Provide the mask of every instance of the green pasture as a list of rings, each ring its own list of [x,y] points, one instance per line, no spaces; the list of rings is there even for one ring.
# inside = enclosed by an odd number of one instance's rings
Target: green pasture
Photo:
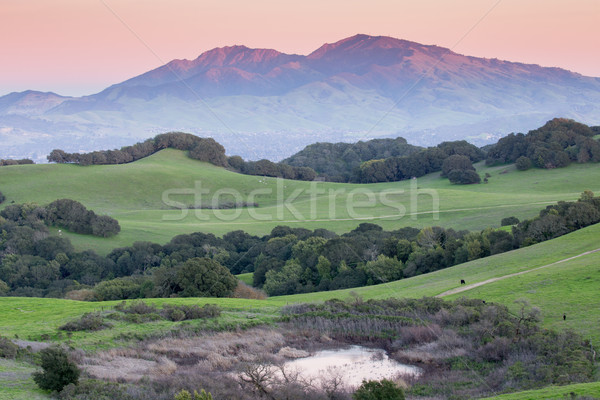
[[[43,205],[60,198],[70,198],[81,202],[98,213],[110,215],[119,220],[122,230],[117,236],[107,239],[62,232],[79,249],[91,248],[104,255],[113,248],[129,245],[136,241],[165,243],[178,234],[200,231],[220,235],[236,229],[259,235],[268,234],[274,226],[283,225],[313,229],[324,228],[340,233],[349,231],[362,222],[374,222],[389,230],[407,226],[421,227],[437,225],[459,229],[481,230],[489,226],[498,226],[503,217],[515,215],[519,218],[532,217],[548,204],[561,200],[576,200],[585,189],[600,192],[600,169],[596,164],[574,165],[563,169],[518,171],[512,166],[487,167],[481,163],[477,165],[479,174],[490,173],[489,183],[463,186],[451,184],[436,173],[415,180],[364,185],[293,181],[239,174],[188,158],[184,152],[168,149],[133,163],[119,165],[91,166],[56,164],[10,166],[0,168],[0,189],[8,199],[0,208],[12,203],[34,202]],[[176,209],[184,205],[207,205],[213,202],[223,203],[240,201],[259,204],[258,206],[233,209]]]

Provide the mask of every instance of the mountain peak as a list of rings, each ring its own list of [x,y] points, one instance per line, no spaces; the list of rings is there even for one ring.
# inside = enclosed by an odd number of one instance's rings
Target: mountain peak
[[[312,59],[318,59],[333,54],[359,52],[390,49],[408,50],[412,47],[419,46],[423,46],[413,42],[394,38],[387,36],[372,36],[364,34],[359,34],[340,40],[334,43],[329,43],[325,44],[307,56]]]
[[[241,45],[230,46],[215,48],[203,53],[193,61],[195,66],[215,67],[238,66],[246,67],[250,66],[273,62],[281,58],[292,57],[272,49],[254,49]]]

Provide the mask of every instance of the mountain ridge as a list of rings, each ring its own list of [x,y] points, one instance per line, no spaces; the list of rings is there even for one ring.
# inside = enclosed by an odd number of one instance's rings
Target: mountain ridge
[[[233,151],[251,159],[284,157],[315,141],[342,141],[401,136],[418,145],[426,145],[444,140],[469,139],[481,145],[514,131],[525,131],[555,117],[568,117],[592,124],[600,124],[600,78],[587,77],[564,69],[461,55],[442,47],[388,37],[358,34],[333,43],[326,43],[307,55],[287,54],[271,49],[254,49],[241,45],[221,47],[206,51],[193,60],[179,59],[109,87],[98,93],[77,98],[40,96],[37,107],[34,96],[27,107],[14,104],[14,93],[0,98],[0,136],[6,143],[17,142],[16,136],[58,138],[58,148],[66,141],[74,146],[67,150],[94,150],[84,146],[87,139],[119,145],[133,138],[142,139],[162,132],[178,130],[214,137]],[[35,121],[45,120],[56,129],[41,130]],[[31,152],[23,154],[22,146],[12,148],[22,156],[31,156]],[[16,115],[33,121],[25,123],[16,119]]]

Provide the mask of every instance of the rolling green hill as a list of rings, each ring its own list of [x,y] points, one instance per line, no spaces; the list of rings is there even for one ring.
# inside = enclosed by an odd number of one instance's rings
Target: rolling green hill
[[[600,191],[600,169],[595,165],[573,165],[563,169],[518,171],[512,166],[489,167],[478,165],[478,173],[491,175],[488,184],[457,186],[439,177],[439,172],[416,180],[365,185],[294,181],[243,175],[188,158],[182,151],[167,149],[133,163],[117,165],[87,166],[56,164],[9,166],[0,168],[0,189],[8,199],[0,207],[12,203],[33,202],[44,204],[60,198],[69,198],[79,201],[100,214],[107,214],[119,220],[122,230],[118,236],[106,239],[63,232],[78,249],[92,248],[100,253],[141,240],[165,243],[177,234],[199,231],[220,234],[239,229],[258,235],[265,234],[278,225],[302,226],[311,229],[324,228],[343,233],[366,221],[376,222],[386,229],[396,229],[403,226],[423,227],[437,225],[459,229],[479,229],[498,225],[501,218],[512,215],[522,218],[534,216],[547,204],[562,200],[575,200],[583,190]],[[199,201],[206,205],[218,194],[217,202],[239,201],[256,202],[259,207],[223,210],[180,210],[168,205],[164,200],[176,201],[186,205],[194,204],[193,190],[197,186],[210,192]],[[439,202],[439,214],[433,212],[434,199],[428,189],[434,189]],[[419,187],[420,195],[411,197],[411,185]],[[239,193],[236,198],[231,192]]]
[[[380,299],[392,297],[409,297],[436,296],[453,289],[468,289],[459,285],[462,278],[471,284],[522,272],[522,275],[506,278],[449,296],[456,297],[464,296],[501,302],[516,310],[514,300],[523,298],[541,308],[544,326],[560,329],[569,327],[596,343],[600,342],[600,332],[597,328],[600,318],[600,301],[597,295],[597,289],[600,285],[600,252],[583,254],[599,249],[600,223],[553,240],[426,274],[385,284],[333,291],[273,297],[266,300],[255,300],[219,298],[145,299],[153,303],[197,304],[216,303],[228,311],[231,318],[243,320],[248,313],[255,314],[270,320],[278,308],[287,304],[302,302],[318,302],[333,298],[346,299],[355,294],[365,299]],[[82,302],[58,299],[18,298],[0,298],[0,324],[5,335],[31,335],[34,340],[44,334],[55,335],[57,327],[68,320],[84,313],[112,306],[118,302]],[[89,344],[91,339],[109,339],[104,335],[113,335],[108,331],[101,331],[89,335],[76,333],[73,338],[79,337]],[[131,327],[124,326],[114,332],[121,333]],[[161,330],[167,326],[147,325]],[[562,320],[563,312],[568,314],[567,321]]]
[[[217,303],[224,309],[222,316],[214,321],[202,323],[205,328],[230,329],[236,326],[250,326],[263,323],[269,324],[277,321],[278,309],[287,304],[299,302],[316,302],[334,298],[346,299],[357,294],[365,299],[375,298],[437,296],[451,290],[465,290],[448,297],[465,296],[503,303],[516,311],[518,307],[513,300],[527,299],[531,304],[540,308],[543,326],[559,330],[572,329],[595,344],[600,342],[600,331],[596,328],[600,322],[600,301],[596,293],[600,284],[600,253],[599,249],[600,223],[553,240],[427,274],[382,285],[335,291],[276,297],[263,300],[193,298],[144,300],[156,304],[196,304]],[[0,298],[0,325],[3,329],[2,335],[28,340],[55,341],[61,342],[67,339],[64,334],[59,334],[56,327],[89,311],[108,309],[119,302],[81,302],[57,299],[19,298]],[[174,328],[192,326],[187,322],[173,322],[162,321],[134,324],[113,320],[113,329],[91,332],[75,332],[68,338],[70,345],[89,350],[126,346],[147,335],[165,334]],[[31,372],[31,366],[7,364],[0,364],[0,368],[20,369],[21,375],[7,379],[4,389],[0,389],[0,399],[33,398],[38,395],[34,385],[26,375]],[[562,398],[563,394],[574,393],[591,396],[597,395],[599,383],[553,387],[537,391],[517,393],[497,398],[502,399]],[[459,285],[460,279],[465,279],[469,285],[486,282],[491,279],[497,280],[472,288]],[[563,311],[568,316],[566,321],[561,320]]]

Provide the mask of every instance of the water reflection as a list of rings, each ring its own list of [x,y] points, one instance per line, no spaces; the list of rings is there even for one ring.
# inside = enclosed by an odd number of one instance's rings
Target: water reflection
[[[356,387],[360,385],[363,379],[370,380],[392,379],[400,374],[419,375],[421,370],[416,367],[399,363],[389,358],[384,350],[367,348],[360,346],[353,346],[343,349],[319,351],[312,356],[287,362],[284,366],[286,370],[297,371],[301,377],[307,380],[326,380],[338,375],[345,387]]]

